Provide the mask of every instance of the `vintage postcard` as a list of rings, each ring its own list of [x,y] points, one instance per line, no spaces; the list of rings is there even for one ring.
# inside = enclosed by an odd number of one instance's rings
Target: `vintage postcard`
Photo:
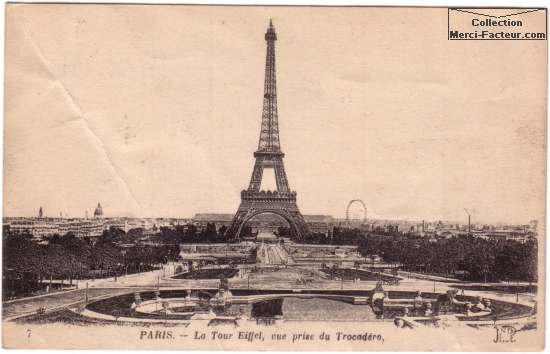
[[[222,6],[11,3],[5,9],[4,142],[2,304],[2,344],[4,348],[247,351],[540,351],[544,348],[546,195],[547,9],[541,8],[348,7]]]

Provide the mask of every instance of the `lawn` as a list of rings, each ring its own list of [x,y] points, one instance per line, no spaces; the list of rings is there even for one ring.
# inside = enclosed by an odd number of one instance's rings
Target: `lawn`
[[[164,327],[174,327],[182,324],[165,323],[157,322],[159,323],[137,322],[122,322],[108,321],[81,316],[73,312],[68,309],[64,308],[44,314],[45,315],[40,316],[36,314],[20,318],[15,320],[15,323],[22,325],[31,324],[35,324],[42,325],[40,324],[62,323],[70,325],[87,326],[92,326],[99,325],[103,326],[107,325],[120,326],[145,327],[159,326]]]
[[[222,269],[205,269],[193,271],[185,273],[172,277],[172,279],[192,279],[196,280],[209,279],[219,279],[223,276],[227,278],[231,278],[236,276],[240,271],[237,269],[224,268]]]
[[[40,308],[49,309],[49,308],[61,306],[80,301],[85,301],[86,289],[74,290],[76,291],[59,292],[49,296],[38,297],[25,299],[19,301],[3,304],[2,315],[2,319],[18,316],[27,313],[32,313]],[[121,288],[117,289],[99,288],[93,288],[88,290],[89,299],[90,299],[109,294],[116,295],[130,291],[132,290]]]

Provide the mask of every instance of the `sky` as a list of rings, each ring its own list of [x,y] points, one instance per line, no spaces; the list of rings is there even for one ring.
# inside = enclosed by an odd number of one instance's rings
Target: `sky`
[[[41,206],[45,216],[83,217],[101,203],[105,217],[190,217],[197,213],[235,213],[240,201],[240,191],[248,187],[260,134],[266,47],[264,36],[271,18],[277,33],[276,60],[280,140],[289,186],[298,193],[298,205],[304,215],[326,214],[344,218],[348,202],[358,198],[366,204],[369,218],[404,220],[467,220],[466,208],[474,222],[526,223],[544,219],[546,184],[546,41],[447,41],[447,8],[337,8],[319,7],[135,6],[19,4],[6,6],[3,216],[37,216]]]

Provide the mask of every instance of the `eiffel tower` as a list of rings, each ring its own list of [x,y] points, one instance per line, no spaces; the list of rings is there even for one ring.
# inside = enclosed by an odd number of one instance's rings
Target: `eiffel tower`
[[[279,137],[277,105],[275,59],[275,43],[277,35],[270,19],[270,24],[265,35],[267,46],[262,122],[258,150],[254,152],[255,164],[248,189],[241,192],[241,203],[238,210],[225,234],[228,238],[239,239],[242,229],[250,219],[259,214],[266,213],[278,214],[289,223],[292,237],[299,240],[310,233],[296,202],[297,192],[290,190],[286,174],[284,169],[283,158],[285,154],[281,151]],[[274,168],[277,191],[260,191],[263,173],[266,168]]]

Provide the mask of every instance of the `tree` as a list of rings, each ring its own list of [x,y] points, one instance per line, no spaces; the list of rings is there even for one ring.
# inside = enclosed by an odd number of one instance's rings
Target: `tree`
[[[137,243],[143,236],[143,229],[141,228],[133,228],[128,231],[128,233],[126,233],[125,242],[128,243]]]
[[[62,255],[63,262],[62,266],[65,270],[64,274],[68,276],[71,287],[73,278],[82,276],[89,270],[87,260],[90,254],[90,246],[82,239],[78,239],[71,233],[69,233],[62,238],[63,256]]]
[[[95,244],[88,256],[88,264],[90,268],[94,270],[94,280],[95,278],[96,270],[100,270],[100,274],[103,274],[103,270],[107,270],[110,274],[111,269],[115,271],[115,279],[117,276],[116,269],[119,264],[121,258],[121,254],[118,247],[111,243],[103,242]]]
[[[197,241],[197,237],[196,236],[197,232],[197,228],[195,225],[191,224],[190,223],[187,227],[187,229],[184,234],[184,236],[181,241],[187,243],[192,243]]]
[[[225,234],[225,233],[227,230],[227,226],[223,225],[218,229],[218,232],[220,236],[220,238],[224,238]]]
[[[461,251],[462,249],[461,245],[453,240],[453,239],[440,241],[442,242],[437,245],[437,252],[435,257],[435,261],[438,267],[439,268],[444,270],[446,279],[448,279],[449,272],[454,272],[458,266],[458,264],[463,255]]]
[[[60,245],[62,241],[62,240],[61,236],[57,233],[56,233],[50,238],[49,239],[49,244],[56,244]]]
[[[110,272],[113,271],[115,276],[115,282],[118,277],[117,269],[120,263],[121,255],[119,248],[113,244],[107,244],[101,248],[102,254],[102,263],[104,268],[108,270],[109,274],[107,275],[110,276]]]
[[[279,226],[275,234],[278,237],[290,237],[291,235],[291,231],[290,227],[286,226]]]
[[[157,234],[158,239],[159,243],[164,244],[178,244],[180,236],[176,230],[168,227],[161,227],[160,229],[160,233]]]
[[[110,243],[123,242],[126,234],[124,230],[111,226],[108,230],[104,230],[98,241],[100,243]]]
[[[490,246],[482,243],[481,243],[471,248],[471,249],[460,263],[461,268],[469,272],[470,280],[482,280],[487,283],[487,276],[493,273],[492,271],[495,264],[495,257]]]
[[[37,290],[39,286],[38,281],[40,270],[36,267],[38,263],[34,260],[39,257],[39,248],[36,243],[32,241],[33,237],[31,234],[24,232],[20,234],[7,233],[3,238],[3,284],[2,289],[3,297],[12,296],[16,296]]]
[[[139,274],[140,270],[140,266],[142,261],[141,257],[141,246],[134,246],[125,249],[124,248],[122,261],[125,269],[125,275],[126,275],[128,271],[128,267],[133,264],[133,269],[138,271]]]
[[[247,224],[248,225],[243,226],[241,230],[241,236],[248,236],[246,237],[254,236],[253,231],[252,233],[252,228],[251,226]]]
[[[531,289],[532,282],[538,280],[538,249],[537,240],[533,239],[526,242],[525,247],[524,256],[519,268],[523,270],[522,275],[523,278],[528,280]]]
[[[43,263],[44,271],[44,275],[49,278],[49,287],[52,288],[53,278],[61,276],[63,271],[63,250],[61,246],[57,245],[51,245],[51,244],[44,248],[44,257],[40,259]]]
[[[216,241],[217,233],[216,228],[214,223],[207,223],[206,228],[201,231],[201,239],[209,243],[213,243]]]

